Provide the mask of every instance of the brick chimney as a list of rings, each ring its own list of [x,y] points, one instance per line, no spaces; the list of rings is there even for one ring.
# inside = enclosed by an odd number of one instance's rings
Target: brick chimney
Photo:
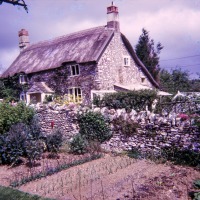
[[[107,7],[107,27],[109,28],[111,28],[115,29],[116,32],[119,32],[120,30],[119,22],[119,18],[118,7],[113,4],[113,1],[111,5],[112,6]]]
[[[26,29],[22,29],[18,32],[19,40],[19,45],[20,51],[21,51],[28,47],[30,44],[29,40],[29,36],[28,31],[24,30]]]

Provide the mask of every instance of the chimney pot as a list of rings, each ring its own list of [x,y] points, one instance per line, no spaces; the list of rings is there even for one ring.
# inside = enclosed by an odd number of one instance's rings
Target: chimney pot
[[[107,7],[107,28],[112,28],[117,32],[121,31],[120,30],[119,23],[119,18],[118,20],[119,16],[118,7],[113,4],[113,3],[112,1],[111,6]]]
[[[22,29],[18,32],[19,40],[19,47],[21,51],[28,47],[30,44],[29,39],[29,35],[27,30],[23,29]]]

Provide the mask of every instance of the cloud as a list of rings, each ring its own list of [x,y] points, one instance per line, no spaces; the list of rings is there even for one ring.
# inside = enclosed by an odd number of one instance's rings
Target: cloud
[[[53,0],[32,0],[27,2],[29,9],[29,13],[27,14],[22,7],[19,11],[16,6],[4,5],[0,5],[0,16],[5,20],[0,20],[0,25],[1,29],[0,36],[1,40],[0,45],[0,61],[2,65],[7,67],[16,57],[18,49],[18,38],[17,33],[22,27],[29,31],[31,44],[44,40],[89,28],[106,24],[106,7],[112,2],[109,0],[103,0],[99,1],[89,0],[61,0],[57,1]],[[200,30],[200,0],[156,0],[152,1],[146,0],[142,0],[138,1],[134,0],[114,0],[114,3],[119,7],[119,11],[121,31],[127,36],[133,46],[135,46],[141,33],[143,27],[147,29],[150,33],[151,38],[162,43],[164,47],[161,55],[161,59],[165,59],[190,55],[200,54],[200,38],[199,34]],[[181,59],[172,64],[181,64]]]

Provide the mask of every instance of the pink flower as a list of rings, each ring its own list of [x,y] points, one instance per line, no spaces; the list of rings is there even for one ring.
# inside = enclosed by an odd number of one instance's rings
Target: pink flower
[[[180,117],[182,121],[184,121],[188,119],[189,117],[187,114],[181,113],[178,115]]]

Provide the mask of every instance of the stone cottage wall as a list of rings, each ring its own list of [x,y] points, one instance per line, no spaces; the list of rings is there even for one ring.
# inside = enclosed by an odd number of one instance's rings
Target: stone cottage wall
[[[146,76],[136,64],[125,46],[123,42],[121,37],[121,33],[115,33],[114,36],[101,57],[98,63],[98,75],[101,89],[106,90],[114,89],[114,84],[131,85],[137,84],[138,85],[145,85],[149,87],[153,87],[152,85]],[[130,66],[124,66],[123,61],[123,56],[130,56]],[[142,82],[141,77],[145,77],[145,79],[143,83]]]
[[[80,87],[82,91],[83,103],[84,104],[86,105],[91,104],[91,90],[94,89],[92,90],[98,89],[98,87],[95,80],[96,80],[96,64],[92,63],[88,63],[84,64],[79,64],[80,74],[75,76],[70,76],[70,64],[61,67],[56,69],[43,71],[31,74],[29,77],[30,81],[30,86],[34,82],[44,82],[52,89],[56,92],[59,93],[66,94],[68,93],[68,89],[74,87]]]
[[[197,128],[190,123],[193,123],[189,120],[182,121],[175,113],[168,116],[160,116],[150,112],[144,111],[138,113],[133,110],[128,113],[123,109],[114,110],[114,109],[109,110],[106,108],[96,108],[92,110],[95,112],[100,112],[106,117],[110,119],[111,123],[111,128],[113,132],[113,137],[108,141],[102,144],[102,148],[103,148],[109,151],[118,151],[129,150],[135,147],[145,152],[150,150],[159,151],[163,147],[169,147],[174,146],[182,148],[189,148],[200,152],[200,133]],[[52,131],[51,122],[54,122],[54,128],[60,128],[64,132],[65,138],[69,139],[73,137],[78,131],[78,126],[76,118],[78,112],[84,112],[85,108],[70,106],[56,106],[58,105],[50,106],[42,105],[37,107],[37,114],[44,133],[48,134]],[[113,120],[120,117],[125,120],[134,122],[138,122],[140,126],[137,133],[133,133],[131,137],[127,137],[122,134],[113,124]]]

